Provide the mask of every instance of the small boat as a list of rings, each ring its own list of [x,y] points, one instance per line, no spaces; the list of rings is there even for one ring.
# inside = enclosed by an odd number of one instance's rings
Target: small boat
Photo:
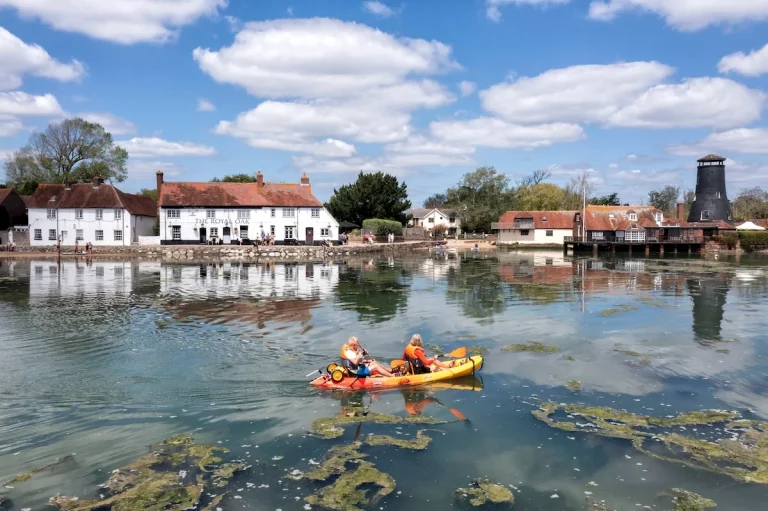
[[[336,382],[330,373],[324,374],[312,381],[311,385],[318,388],[355,390],[368,389],[382,389],[423,385],[455,379],[473,375],[482,369],[484,362],[482,356],[472,356],[453,360],[453,367],[424,374],[389,377],[373,376],[362,378],[357,378],[353,376],[343,376]]]

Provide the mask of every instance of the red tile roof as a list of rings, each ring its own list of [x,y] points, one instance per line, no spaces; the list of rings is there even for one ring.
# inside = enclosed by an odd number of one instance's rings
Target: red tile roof
[[[661,211],[651,206],[587,206],[586,213],[586,227],[587,231],[610,231],[640,229],[648,227],[658,227],[653,214]],[[637,216],[637,220],[630,220],[629,214],[634,212]]]
[[[153,217],[157,216],[157,204],[153,199],[144,196],[124,193],[113,186],[108,184],[100,184],[97,188],[90,183],[71,184],[68,190],[64,184],[40,184],[27,204],[28,208],[49,208],[62,209],[67,208],[90,209],[126,209],[130,214]]]
[[[260,185],[256,183],[213,183],[191,182],[162,182],[159,203],[161,207],[265,207],[269,206],[278,207],[323,207],[322,203],[312,194],[309,186],[299,184],[267,183]]]
[[[12,188],[0,188],[0,203],[1,203],[6,199],[8,195],[10,195],[13,190]]]
[[[499,218],[498,225],[498,229],[512,229],[516,219],[532,219],[534,224],[535,229],[573,229],[575,211],[508,211]]]

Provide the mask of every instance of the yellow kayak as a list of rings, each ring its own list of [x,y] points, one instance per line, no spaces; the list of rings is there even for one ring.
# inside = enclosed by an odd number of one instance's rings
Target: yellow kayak
[[[482,369],[484,361],[481,355],[458,359],[453,361],[453,367],[446,369],[441,369],[425,374],[409,375],[392,377],[372,376],[361,378],[350,376],[345,376],[338,381],[334,381],[331,374],[324,374],[312,381],[311,385],[319,388],[357,390],[368,389],[380,389],[417,386],[455,379],[472,375]]]

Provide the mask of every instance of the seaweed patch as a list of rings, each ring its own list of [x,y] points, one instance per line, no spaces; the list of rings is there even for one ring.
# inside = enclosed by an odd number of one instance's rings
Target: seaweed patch
[[[393,492],[396,486],[395,480],[391,476],[376,469],[374,465],[363,460],[357,469],[351,472],[343,473],[334,483],[319,490],[305,499],[308,504],[315,505],[334,511],[356,511],[363,507],[369,507],[373,508],[380,499]],[[372,497],[368,497],[369,485],[380,488]]]
[[[558,352],[561,348],[557,346],[544,345],[546,344],[536,341],[525,344],[512,344],[501,348],[501,351],[510,352],[524,352],[545,353],[549,354]]]
[[[507,504],[511,507],[514,502],[514,496],[511,490],[501,485],[485,479],[475,479],[469,488],[459,488],[455,490],[455,495],[456,499],[469,502],[473,506],[478,507],[490,502],[494,504]]]

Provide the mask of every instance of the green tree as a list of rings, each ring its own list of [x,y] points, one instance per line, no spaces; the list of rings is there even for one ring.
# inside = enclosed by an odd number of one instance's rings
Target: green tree
[[[516,206],[519,210],[526,211],[545,211],[565,209],[566,197],[566,190],[552,183],[540,183],[533,186],[522,186],[518,188],[516,196]]]
[[[661,190],[652,190],[649,194],[649,205],[650,205],[664,212],[665,215],[674,217],[677,201],[680,194],[680,188],[667,185]]]
[[[589,204],[593,205],[614,206],[621,206],[621,203],[617,193],[612,193],[612,194],[599,197],[595,197],[588,200]]]
[[[141,196],[149,197],[156,201],[158,200],[158,193],[156,189],[148,189],[144,188],[139,191],[138,195],[143,195]]]
[[[50,124],[44,132],[31,134],[27,145],[15,152],[5,163],[6,176],[8,183],[15,187],[32,186],[27,183],[45,183],[86,182],[97,176],[101,176],[106,180],[121,182],[127,178],[126,165],[128,154],[126,150],[114,144],[112,137],[101,125],[78,118],[74,118]]]
[[[509,179],[503,174],[499,174],[494,167],[481,167],[472,172],[466,173],[456,187],[447,190],[447,203],[451,208],[456,209],[461,217],[462,225],[462,230],[470,232],[490,232],[491,223],[498,221],[499,217],[511,206],[512,192],[508,189]]]
[[[407,197],[407,187],[405,183],[400,183],[395,176],[380,172],[372,173],[363,173],[361,170],[355,182],[335,189],[332,196],[325,206],[328,210],[337,220],[351,222],[361,226],[365,219],[378,219],[395,220],[403,224],[406,219],[405,211],[412,206]]]
[[[423,208],[438,208],[444,206],[447,202],[447,195],[444,193],[436,193],[426,199],[423,204]]]
[[[689,214],[695,199],[695,190],[686,190],[683,194],[682,202],[685,204],[684,209],[684,218],[681,220],[686,220]]]
[[[228,175],[221,178],[214,178],[209,182],[220,182],[243,183],[253,183],[257,180],[255,176],[248,174],[241,173],[241,174]]]
[[[738,196],[732,203],[733,217],[741,219],[759,219],[768,218],[768,194],[761,187],[752,187],[754,188],[742,189]]]

